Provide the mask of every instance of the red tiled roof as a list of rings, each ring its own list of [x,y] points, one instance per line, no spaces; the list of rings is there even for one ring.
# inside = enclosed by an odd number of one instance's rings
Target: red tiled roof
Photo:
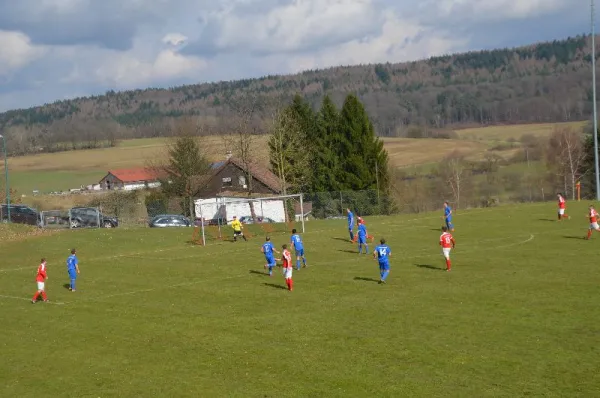
[[[151,169],[145,168],[133,168],[129,169],[125,169],[109,170],[109,174],[111,174],[119,180],[125,183],[129,183],[143,181],[157,181],[159,178],[159,173]]]

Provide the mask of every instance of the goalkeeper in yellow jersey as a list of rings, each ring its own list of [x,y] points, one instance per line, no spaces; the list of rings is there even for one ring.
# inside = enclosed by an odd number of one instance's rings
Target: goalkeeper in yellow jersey
[[[246,242],[247,240],[243,233],[243,227],[242,223],[238,220],[236,216],[234,216],[232,221],[231,226],[234,232],[234,242],[236,242],[238,237],[241,236]]]

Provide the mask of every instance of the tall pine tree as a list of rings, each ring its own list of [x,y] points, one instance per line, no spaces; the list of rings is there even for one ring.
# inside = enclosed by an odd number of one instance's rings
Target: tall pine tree
[[[313,141],[317,147],[313,155],[313,180],[312,188],[313,192],[323,192],[339,190],[340,186],[334,177],[338,174],[338,170],[340,166],[339,157],[337,154],[337,150],[340,140],[339,135],[340,117],[339,112],[329,95],[326,95],[324,99],[320,110],[317,116],[317,127],[318,134]]]
[[[383,142],[376,137],[373,126],[363,105],[353,93],[346,98],[340,114],[339,139],[339,145],[336,152],[340,155],[339,162],[340,166],[336,173],[336,179],[343,189],[350,190],[375,190],[379,182],[380,191],[387,191],[388,181],[388,160],[387,153],[383,147]]]

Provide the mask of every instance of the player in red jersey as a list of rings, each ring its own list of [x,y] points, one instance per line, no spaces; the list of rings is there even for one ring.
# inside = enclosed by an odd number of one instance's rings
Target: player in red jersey
[[[451,271],[450,251],[455,247],[455,241],[452,235],[448,232],[448,228],[445,226],[442,227],[442,232],[439,243],[442,248],[442,253],[445,258],[446,264],[446,271]]]
[[[48,302],[47,296],[45,290],[45,280],[48,280],[46,265],[46,261],[43,257],[39,266],[37,270],[36,280],[37,284],[37,290],[36,294],[32,297],[32,303],[36,303],[40,296],[42,297],[44,302]]]
[[[586,239],[591,239],[593,229],[599,232],[600,232],[600,228],[597,221],[598,221],[598,213],[595,209],[593,205],[589,205],[589,211],[588,215],[590,223]]]
[[[292,272],[293,274],[292,256],[290,252],[287,248],[287,243],[282,246],[282,258],[283,274],[289,291],[292,291],[293,289]]]
[[[566,213],[565,215],[566,207],[566,201],[564,197],[561,193],[557,193],[558,203],[558,221],[559,221],[565,218],[569,219],[570,218]]]
[[[366,227],[366,224],[363,218],[359,216],[357,218],[357,227],[360,227],[360,225],[365,225]],[[358,239],[358,234],[359,233],[355,234],[353,239],[353,243],[357,243]],[[371,241],[372,243],[374,240],[374,236],[370,235],[367,235],[367,239]]]

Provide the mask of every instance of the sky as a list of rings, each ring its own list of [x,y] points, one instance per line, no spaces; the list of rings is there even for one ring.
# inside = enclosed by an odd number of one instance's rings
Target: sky
[[[153,87],[169,87],[195,83],[293,73],[308,69],[368,63],[410,61],[448,53],[522,45],[544,40],[559,39],[590,32],[590,2],[579,0],[216,0],[0,0],[0,111],[35,106],[54,101],[115,91]]]

